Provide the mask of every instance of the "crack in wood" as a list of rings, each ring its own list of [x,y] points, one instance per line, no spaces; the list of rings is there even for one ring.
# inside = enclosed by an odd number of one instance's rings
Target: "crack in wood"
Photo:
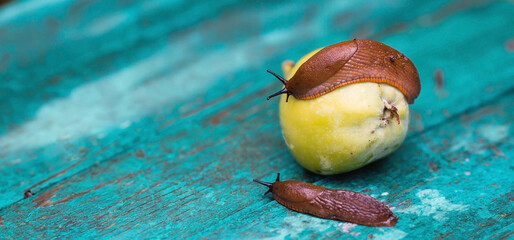
[[[94,187],[84,191],[79,192],[75,194],[68,196],[56,201],[50,201],[51,198],[55,196],[55,194],[64,184],[69,181],[65,181],[59,184],[55,187],[37,197],[37,198],[32,201],[36,203],[36,207],[46,207],[51,206],[65,202],[79,197],[98,189],[110,184],[121,181],[125,179],[133,177],[140,174],[143,170],[140,170],[134,173],[131,173],[119,178],[113,179],[104,183],[99,184]]]

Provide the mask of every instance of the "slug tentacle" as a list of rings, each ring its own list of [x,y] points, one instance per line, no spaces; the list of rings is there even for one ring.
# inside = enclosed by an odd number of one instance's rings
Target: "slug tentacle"
[[[292,93],[285,87],[283,89],[267,97],[267,100],[269,100],[274,97],[285,93],[286,95],[287,93],[286,102],[287,102],[289,97]],[[281,76],[268,69],[267,72],[273,75],[278,79],[286,86],[287,82],[287,80]]]
[[[253,179],[253,182],[255,182],[263,185],[268,187],[269,188],[267,192],[266,191],[264,195],[267,195],[265,194],[272,192],[273,183],[265,182],[257,179]],[[277,177],[275,182],[279,182],[280,180],[280,173],[277,173]]]
[[[272,192],[272,183],[262,181],[257,179],[253,179],[253,182],[255,182],[263,185],[268,187],[269,189],[263,194],[265,195],[271,192]]]
[[[257,179],[253,179],[253,182],[256,182],[263,185],[268,187],[271,188],[272,184],[272,183],[262,181]]]
[[[286,103],[287,101],[287,100],[290,94],[286,88],[283,89],[267,97],[267,100],[269,100],[274,97],[285,93],[287,94],[287,96]]]
[[[273,75],[278,79],[285,85],[287,84],[287,80],[281,76],[268,69],[267,72]]]

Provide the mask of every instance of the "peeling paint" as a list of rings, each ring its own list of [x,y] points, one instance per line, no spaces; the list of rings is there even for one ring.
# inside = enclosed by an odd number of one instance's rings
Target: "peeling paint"
[[[440,222],[444,222],[448,220],[447,214],[454,211],[461,212],[465,211],[469,209],[469,205],[457,204],[453,204],[442,195],[438,190],[432,189],[424,189],[415,194],[420,200],[422,204],[414,205],[409,207],[398,211],[400,212],[414,214],[424,216],[430,216],[434,219]]]
[[[281,227],[270,230],[278,235],[265,239],[274,239],[281,240],[286,238],[295,239],[299,237],[301,233],[305,231],[310,230],[318,232],[322,232],[326,230],[331,227],[336,227],[339,222],[328,220],[322,219],[303,214],[294,214],[293,216],[289,216],[285,217],[282,221]]]
[[[377,233],[373,235],[373,239],[376,240],[397,240],[405,238],[408,234],[405,232],[401,230],[396,228],[391,228],[393,229],[385,229],[387,230],[382,229],[378,230],[382,233]]]

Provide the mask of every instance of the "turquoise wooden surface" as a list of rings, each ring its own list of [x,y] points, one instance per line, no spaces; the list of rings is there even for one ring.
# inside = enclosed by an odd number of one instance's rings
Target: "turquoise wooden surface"
[[[0,9],[0,239],[40,238],[205,238],[209,239],[232,238],[259,239],[263,238],[426,239],[513,238],[514,135],[514,4],[510,1],[310,1],[195,1],[110,1],[28,0],[9,2]],[[278,71],[284,59],[297,59],[310,50],[353,38],[364,38],[382,41],[406,54],[417,66],[422,83],[422,93],[412,108],[411,126],[405,144],[391,156],[351,173],[327,177],[309,173],[296,164],[283,143],[278,120],[278,100],[266,101],[265,97],[280,85],[264,71],[268,68]],[[265,189],[251,182],[252,177],[272,181],[278,171],[286,179],[295,179],[329,187],[364,192],[388,204],[401,219],[394,228],[373,228],[317,218],[289,211],[264,194]],[[443,84],[437,84],[433,74],[442,70]],[[24,200],[23,192],[30,188],[35,195]]]

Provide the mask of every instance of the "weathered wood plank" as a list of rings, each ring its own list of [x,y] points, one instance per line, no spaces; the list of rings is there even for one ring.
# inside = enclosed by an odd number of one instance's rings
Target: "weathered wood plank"
[[[248,207],[221,221],[208,231],[212,231],[213,236],[220,235],[230,237],[245,234],[254,237],[267,236],[281,238],[287,236],[294,238],[311,236],[336,237],[366,236],[370,234],[377,236],[394,234],[395,238],[406,235],[436,238],[447,235],[453,238],[468,238],[484,236],[488,232],[502,233],[512,228],[512,194],[513,187],[512,174],[505,173],[506,168],[511,170],[514,166],[507,155],[512,156],[513,144],[509,136],[513,130],[508,127],[512,124],[514,105],[514,92],[510,91],[506,96],[499,101],[458,117],[453,118],[445,125],[436,127],[410,138],[398,152],[383,160],[360,170],[344,175],[329,177],[314,182],[324,186],[336,188],[346,188],[367,193],[393,206],[400,219],[397,226],[391,229],[370,228],[315,218],[292,212],[267,197],[262,197],[258,206]],[[295,170],[287,171],[293,167],[279,169],[285,175],[291,175],[295,179],[306,179]],[[469,141],[469,137],[480,140],[476,142]],[[402,179],[411,179],[404,183]],[[258,185],[257,190],[264,191]],[[274,177],[270,174],[268,180]]]
[[[18,41],[39,34],[27,32],[37,24],[7,25],[27,18],[26,12],[6,19],[6,11],[14,11],[28,1],[0,11],[0,37],[0,51],[3,56],[0,89],[0,175],[0,237],[70,237],[79,234],[89,237],[167,236],[209,238],[244,236],[248,238],[275,237],[348,237],[365,238],[370,234],[383,238],[423,235],[430,237],[504,237],[512,233],[512,140],[514,55],[504,45],[513,35],[511,13],[514,7],[510,2],[433,1],[386,5],[381,0],[364,5],[331,1],[301,5],[285,2],[246,3],[236,6],[230,1],[192,6],[184,2],[169,1],[159,8],[136,2],[60,2],[48,10],[31,9],[31,17],[50,23],[40,33],[56,32],[42,40],[61,44],[49,45]],[[342,176],[323,177],[307,173],[295,163],[283,144],[277,119],[277,103],[264,101],[264,97],[278,87],[262,69],[277,67],[284,58],[296,59],[309,50],[354,36],[379,39],[405,53],[418,67],[424,88],[413,109],[412,129],[403,148],[392,156],[363,169]],[[333,187],[363,191],[392,205],[400,217],[399,225],[391,229],[368,228],[292,213],[261,195],[262,188],[250,182],[251,178],[271,178],[278,170],[286,177]],[[114,21],[129,13],[124,20],[97,34],[88,33],[77,39],[62,34],[80,30],[100,31],[107,20]],[[442,69],[444,84],[436,85],[433,75],[437,69]],[[22,192],[31,187],[36,195],[23,201]],[[79,25],[81,18],[93,20]],[[108,9],[120,9],[117,14]]]
[[[263,188],[250,182],[252,175],[273,177],[273,172],[279,171],[291,178],[306,180],[330,187],[344,188],[366,192],[394,206],[402,220],[394,230],[346,225],[355,234],[422,234],[427,228],[444,230],[443,235],[452,231],[458,235],[480,236],[484,228],[476,228],[480,232],[464,231],[480,224],[488,227],[488,233],[512,222],[511,210],[512,178],[503,169],[514,167],[505,154],[513,153],[513,145],[507,136],[513,131],[503,133],[512,121],[514,110],[514,92],[510,91],[498,102],[451,119],[447,125],[437,127],[410,138],[398,153],[363,169],[344,175],[322,178],[300,170],[284,152],[268,160],[263,155],[234,160],[232,152],[219,153],[209,148],[194,154],[200,157],[184,156],[173,159],[163,159],[153,155],[162,143],[147,146],[141,151],[104,162],[47,189],[33,198],[14,204],[2,211],[3,224],[14,236],[27,234],[24,229],[16,228],[18,222],[31,222],[26,227],[51,236],[49,229],[58,229],[63,232],[86,232],[91,236],[132,234],[138,233],[169,234],[180,237],[201,236],[207,232],[222,236],[229,234],[246,234],[250,237],[258,237],[267,234],[274,236],[289,234],[293,237],[313,233],[337,236],[346,234],[343,225],[338,222],[314,218],[290,212],[267,197],[262,197]],[[246,146],[247,151],[265,154],[272,150],[251,151],[259,145],[244,136],[234,139],[237,146],[221,141],[217,145],[231,149]],[[163,228],[148,229],[137,227],[143,222],[148,225],[160,224]],[[275,142],[273,137],[259,137],[259,140],[281,145],[281,141]],[[229,161],[211,162],[208,156],[216,155]],[[477,142],[470,142],[467,135],[472,135],[473,139],[484,139]],[[268,168],[262,168],[263,160],[270,162]],[[449,218],[453,218],[451,226],[445,227]],[[274,129],[265,129],[264,133],[271,133]],[[497,131],[499,135],[491,135],[491,131]],[[187,164],[182,159],[196,162]],[[398,179],[414,179],[407,182]],[[440,144],[449,141],[445,146]]]

